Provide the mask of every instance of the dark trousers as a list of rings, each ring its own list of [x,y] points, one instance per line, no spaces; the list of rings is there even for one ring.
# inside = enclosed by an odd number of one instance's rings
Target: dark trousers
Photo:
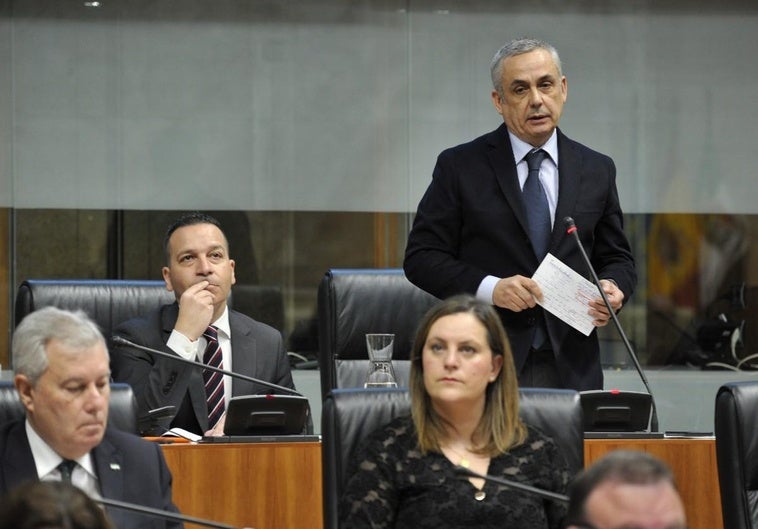
[[[531,387],[564,388],[558,373],[554,352],[550,349],[544,349],[536,350],[532,348],[529,352],[526,362],[518,376],[519,387]]]

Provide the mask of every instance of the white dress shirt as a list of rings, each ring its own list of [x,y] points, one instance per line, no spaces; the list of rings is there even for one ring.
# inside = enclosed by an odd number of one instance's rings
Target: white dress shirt
[[[37,471],[38,478],[42,481],[61,481],[61,473],[58,467],[63,460],[38,434],[27,419],[25,423],[26,433]],[[99,482],[91,455],[88,453],[76,460],[77,465],[72,471],[71,479],[73,484],[95,499],[100,499]]]
[[[203,362],[203,355],[208,341],[202,336],[193,342],[187,337],[174,329],[171,334],[167,342],[168,347],[184,359]],[[223,369],[227,371],[233,371],[232,358],[231,332],[230,328],[228,307],[226,307],[223,313],[215,322],[210,323],[218,329],[218,338],[222,353]],[[228,406],[228,402],[232,395],[232,377],[224,375],[224,385],[225,407]]]
[[[555,130],[550,138],[539,148],[545,151],[548,155],[542,162],[540,170],[540,181],[546,194],[550,211],[551,223],[554,227],[557,206],[559,187],[558,162],[557,134]],[[528,176],[528,167],[525,157],[536,148],[518,138],[509,131],[509,135],[516,165],[520,188],[522,189]],[[496,284],[502,278],[489,275],[482,280],[477,290],[476,297],[481,300],[493,304],[493,296]]]

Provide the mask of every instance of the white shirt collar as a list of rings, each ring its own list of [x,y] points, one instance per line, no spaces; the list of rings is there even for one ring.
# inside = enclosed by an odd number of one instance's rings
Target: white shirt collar
[[[29,444],[37,470],[37,474],[40,479],[57,470],[58,466],[64,459],[58,454],[43,440],[30,423],[27,417],[25,421],[25,428]],[[97,476],[94,467],[91,454],[87,453],[75,461],[90,475],[96,479]]]
[[[515,160],[517,164],[524,160],[524,157],[530,152],[536,149],[542,149],[547,152],[556,166],[558,165],[557,129],[555,129],[549,139],[541,146],[536,148],[517,137],[509,130],[508,132]]]
[[[229,319],[229,313],[228,306],[225,306],[224,310],[222,314],[216,321],[210,324],[214,326],[219,330],[219,332],[224,334],[227,339],[231,339],[231,333]]]

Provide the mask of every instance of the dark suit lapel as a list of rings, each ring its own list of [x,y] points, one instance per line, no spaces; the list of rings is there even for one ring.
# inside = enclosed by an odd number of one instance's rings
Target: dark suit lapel
[[[122,499],[124,494],[124,477],[122,467],[122,457],[120,451],[110,441],[106,433],[101,443],[93,449],[92,454],[100,485],[100,489],[103,497],[118,500]]]
[[[564,237],[563,220],[566,216],[570,216],[574,210],[581,184],[582,170],[583,163],[580,155],[573,141],[568,138],[558,129],[559,173],[559,193],[549,250],[553,250]],[[529,233],[528,224],[519,186],[515,159],[506,126],[503,125],[491,133],[488,139],[490,148],[487,154],[505,198],[525,233]]]
[[[558,135],[559,169],[559,195],[556,209],[555,222],[550,244],[552,250],[563,238],[565,234],[563,219],[573,213],[581,186],[582,170],[582,160],[572,140],[563,135],[559,130]]]
[[[516,163],[508,134],[507,127],[503,124],[489,135],[489,150],[487,154],[499,185],[507,202],[525,232],[529,234],[526,215],[521,196],[521,191],[518,180],[518,175],[516,169]]]
[[[102,497],[119,501],[124,501],[124,476],[121,451],[110,442],[107,430],[102,442],[92,450],[93,461],[98,478]],[[129,527],[130,516],[125,510],[106,507],[107,512],[117,527]]]
[[[4,473],[4,480],[7,490],[14,488],[26,482],[38,480],[36,467],[26,434],[24,421],[18,421],[10,430],[8,434],[5,453],[0,455],[3,459],[2,464],[2,470]]]
[[[238,313],[229,309],[229,316],[232,350],[232,368],[234,372],[251,375],[258,372],[256,363],[258,358],[257,343],[250,326],[245,323],[245,319]],[[253,384],[236,378],[232,383],[232,392],[233,396],[249,394],[253,391]]]
[[[208,429],[207,405],[204,385],[201,373],[201,370],[194,368],[188,388],[189,398],[189,403],[184,406],[191,406],[196,421],[203,432]],[[176,302],[162,309],[161,314],[162,340],[166,344],[175,326],[179,310],[178,304]],[[187,403],[186,396],[183,402]]]
[[[164,344],[167,342],[178,318],[178,303],[174,302],[174,303],[165,307],[161,312],[161,316],[162,336]]]

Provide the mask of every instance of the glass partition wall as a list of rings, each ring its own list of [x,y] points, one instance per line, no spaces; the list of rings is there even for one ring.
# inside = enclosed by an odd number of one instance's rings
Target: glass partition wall
[[[637,291],[619,318],[643,364],[653,366],[719,363],[734,364],[731,339],[738,328],[742,338],[733,348],[740,359],[758,344],[758,304],[752,252],[754,236],[747,227],[756,220],[753,215],[675,214],[626,214],[625,223],[635,251],[641,281]],[[289,350],[310,357],[317,351],[316,296],[319,281],[328,268],[371,268],[400,267],[412,213],[225,211],[206,210],[221,221],[229,237],[232,256],[237,262],[233,306],[279,328],[287,339]],[[27,278],[105,278],[160,279],[164,259],[162,244],[165,229],[180,211],[131,211],[18,209],[12,211],[16,238],[13,288]],[[631,365],[616,329],[610,326],[600,330],[606,367],[627,367]],[[271,286],[280,297],[269,310],[245,293],[248,286]]]
[[[756,180],[752,174],[753,116],[758,114],[758,101],[746,88],[757,82],[758,10],[751,2],[734,0],[723,4],[678,1],[537,3],[532,2],[336,1],[106,1],[0,1],[0,245],[5,343],[12,327],[12,305],[17,285],[26,278],[160,278],[163,233],[180,211],[203,210],[219,217],[229,236],[238,281],[233,300],[235,307],[280,326],[292,351],[311,356],[317,348],[316,293],[319,281],[329,267],[399,267],[415,207],[429,181],[438,152],[498,127],[499,119],[490,102],[489,59],[508,38],[530,34],[553,42],[561,54],[570,92],[561,126],[567,135],[614,157],[627,231],[639,266],[640,284],[620,318],[644,365],[729,364],[757,349],[758,327],[756,245]],[[270,314],[249,302],[246,285],[274,286],[284,310]],[[607,367],[630,365],[616,331],[609,327],[600,331]],[[2,349],[0,363],[8,365],[7,347]]]

